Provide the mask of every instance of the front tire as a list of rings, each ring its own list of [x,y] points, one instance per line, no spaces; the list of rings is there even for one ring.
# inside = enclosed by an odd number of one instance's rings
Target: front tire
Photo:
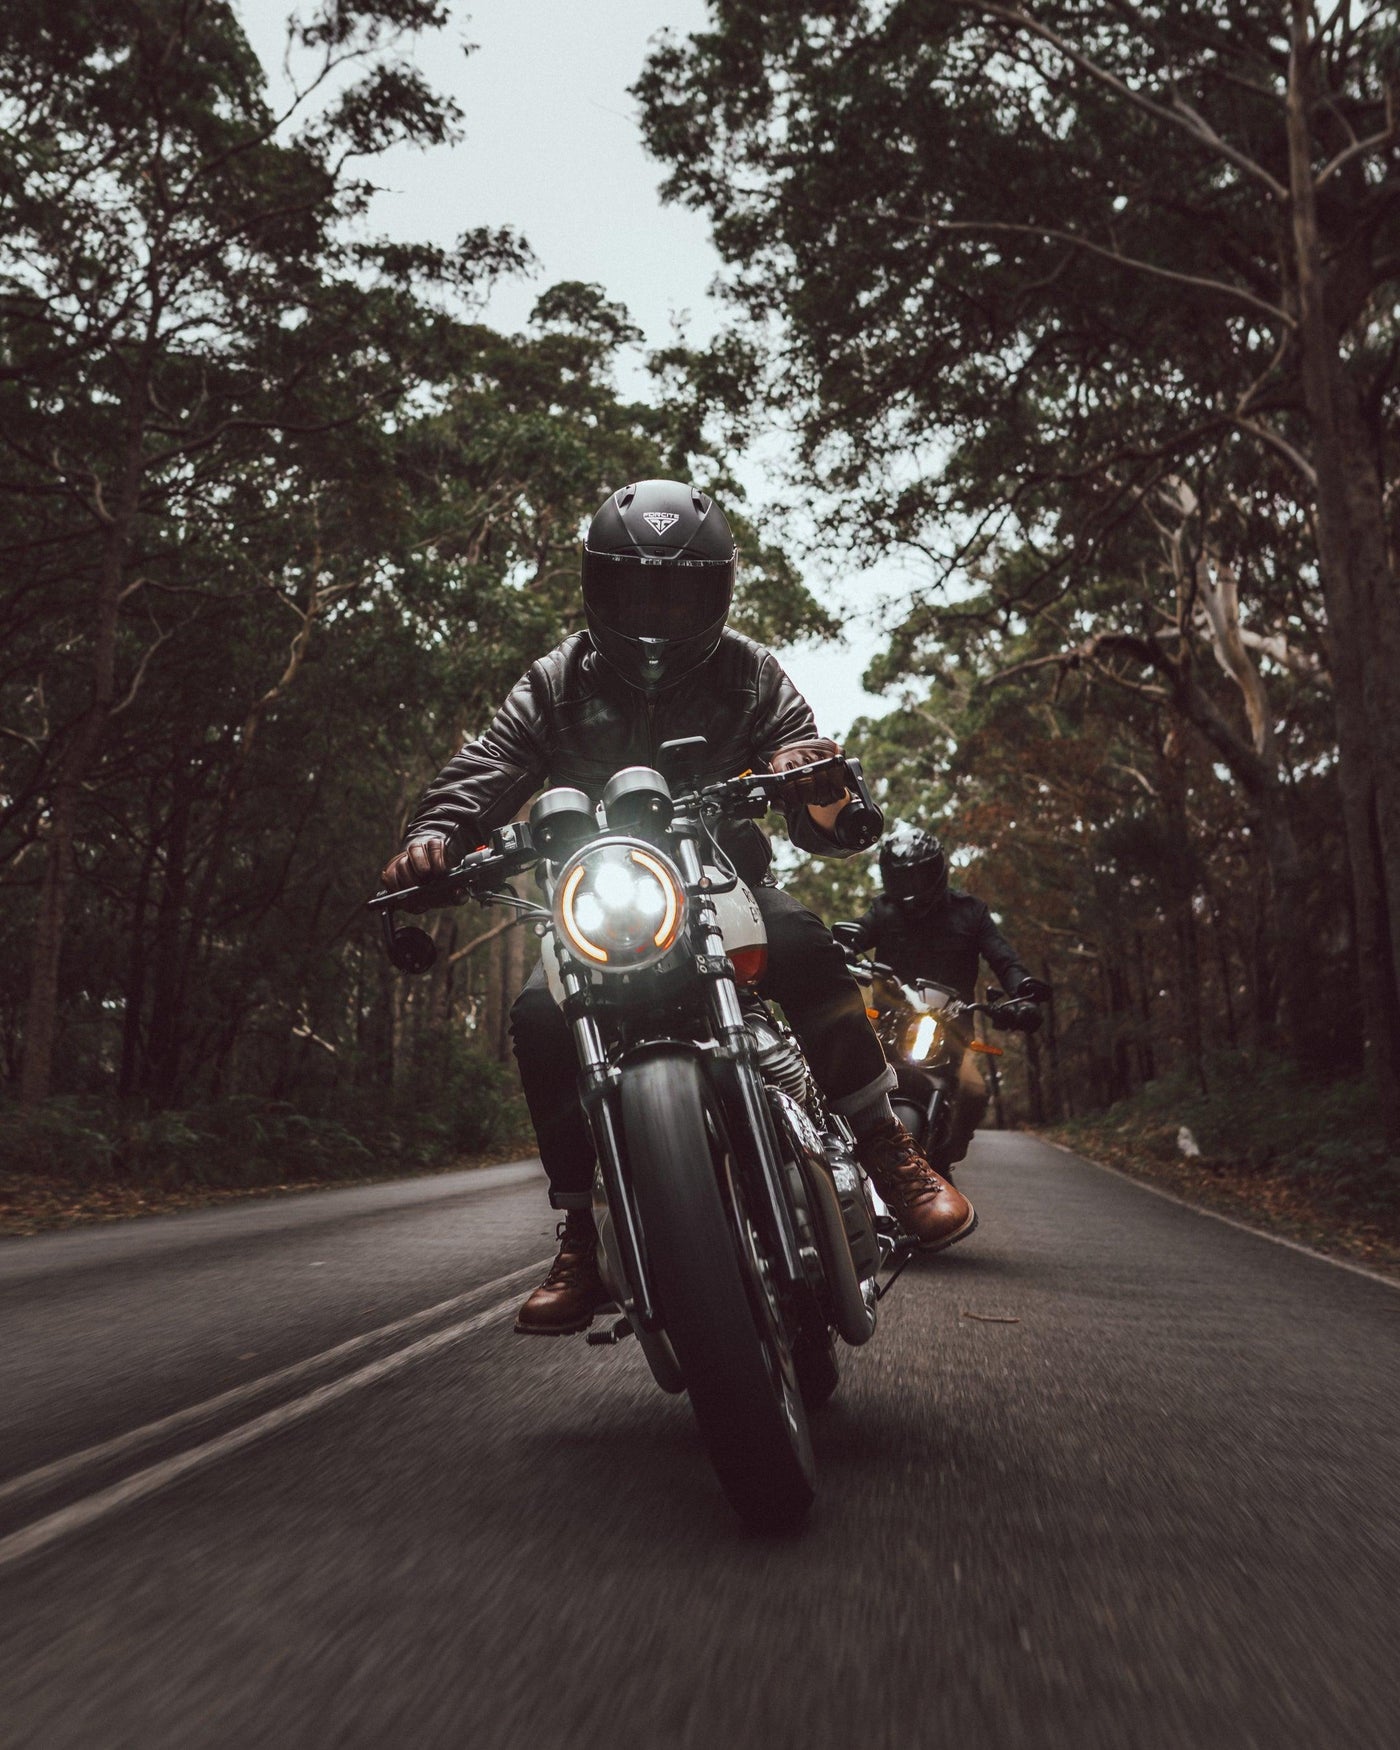
[[[769,1532],[796,1529],[809,1513],[815,1495],[815,1466],[800,1385],[774,1300],[765,1250],[726,1144],[718,1104],[694,1057],[679,1052],[648,1057],[623,1069],[621,1107],[628,1162],[655,1297],[685,1381],[704,1444],[727,1497],[746,1525]]]
[[[840,1376],[834,1344],[828,1331],[822,1331],[820,1338],[814,1333],[801,1333],[793,1346],[794,1366],[804,1405],[809,1415],[817,1413],[829,1401],[839,1384]]]

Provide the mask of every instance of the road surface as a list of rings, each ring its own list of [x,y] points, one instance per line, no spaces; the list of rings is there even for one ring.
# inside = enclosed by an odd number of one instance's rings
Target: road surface
[[[504,1750],[957,1746],[959,1750],[1400,1745],[1400,1290],[1193,1213],[1026,1136],[981,1136],[961,1177],[984,1217],[971,1242],[909,1269],[815,1430],[822,1491],[811,1529],[795,1541],[760,1541],[741,1532],[709,1476],[684,1403],[658,1394],[633,1343],[610,1350],[512,1335],[509,1312],[552,1252],[553,1223],[532,1164],[5,1243],[0,1249],[0,1744],[48,1749],[359,1746]]]

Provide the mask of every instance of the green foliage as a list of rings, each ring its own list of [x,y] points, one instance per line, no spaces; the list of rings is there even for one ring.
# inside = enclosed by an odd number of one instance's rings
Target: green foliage
[[[114,1182],[167,1191],[361,1180],[452,1166],[466,1156],[490,1152],[528,1138],[528,1124],[514,1078],[499,1064],[459,1047],[450,1050],[451,1073],[442,1081],[415,1075],[411,1089],[391,1099],[379,1090],[343,1089],[333,1102],[300,1103],[244,1093],[194,1107],[158,1110],[124,1109],[101,1097],[59,1097],[34,1110],[0,1104],[0,1155],[9,1170],[84,1184]]]
[[[1009,1060],[1013,1104],[1038,1114],[1104,1103],[1179,1061],[1197,1078],[1210,1037],[1290,1050],[1312,1075],[1355,1067],[1364,1035],[1385,1086],[1397,939],[1374,888],[1372,820],[1395,818],[1382,770],[1394,654],[1375,662],[1369,734],[1340,729],[1370,649],[1392,651],[1393,565],[1377,560],[1370,582],[1341,583],[1345,552],[1393,550],[1397,393],[1393,289],[1400,256],[1400,143],[1390,121],[1396,34],[1389,12],[1224,0],[1056,0],[1030,5],[941,0],[732,0],[693,36],[662,39],[637,86],[646,137],[675,197],[709,217],[734,324],[704,356],[677,359],[735,430],[771,420],[798,434],[803,484],[854,561],[900,550],[923,568],[866,683],[893,695],[891,712],[852,734],[889,813],[940,827],[960,852],[955,878],[993,903],[1022,952],[1059,989],[1054,1050]],[[1322,565],[1315,480],[1339,445],[1320,438],[1308,384],[1321,372],[1357,415],[1345,464],[1368,509]],[[1297,147],[1310,164],[1324,338],[1310,354],[1299,335],[1304,259]],[[850,872],[814,868],[798,878],[817,909],[847,911],[860,895]]]
[[[439,921],[445,957],[431,980],[402,985],[388,970],[362,906],[420,788],[534,659],[580,622],[576,559],[583,520],[622,481],[692,471],[742,507],[702,408],[676,397],[634,402],[617,392],[615,363],[641,336],[625,310],[593,284],[545,288],[523,333],[501,334],[478,319],[492,277],[528,266],[529,250],[509,231],[474,231],[449,248],[374,238],[365,226],[375,156],[390,146],[452,138],[461,118],[414,70],[406,36],[446,21],[438,0],[355,0],[315,5],[292,37],[293,116],[277,118],[233,8],[157,0],[58,9],[20,0],[0,17],[0,715],[0,1071],[13,1085],[35,1012],[34,931],[63,876],[51,1109],[4,1119],[13,1154],[57,1170],[240,1183],[423,1164],[487,1148],[519,1121],[501,1011],[527,969],[473,914]],[[823,634],[831,625],[792,567],[737,515],[745,552],[744,623],[765,637]]]

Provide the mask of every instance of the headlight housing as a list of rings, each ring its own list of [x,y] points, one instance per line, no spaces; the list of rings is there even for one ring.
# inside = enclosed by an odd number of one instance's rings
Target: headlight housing
[[[554,924],[566,946],[588,965],[606,972],[632,972],[655,964],[671,950],[680,935],[686,915],[684,882],[674,864],[652,847],[626,838],[594,842],[575,854],[560,871],[554,895]]]

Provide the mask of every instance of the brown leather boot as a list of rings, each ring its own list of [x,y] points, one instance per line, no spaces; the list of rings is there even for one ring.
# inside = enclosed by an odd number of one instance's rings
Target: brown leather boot
[[[530,1295],[517,1314],[514,1329],[523,1334],[566,1335],[586,1330],[598,1309],[613,1299],[601,1278],[597,1261],[597,1236],[591,1211],[570,1209],[558,1230],[560,1245],[556,1259],[543,1283]]]
[[[882,1124],[855,1144],[858,1157],[882,1198],[905,1231],[927,1251],[938,1251],[970,1235],[978,1223],[974,1208],[958,1189],[936,1174],[906,1128],[896,1120]]]

